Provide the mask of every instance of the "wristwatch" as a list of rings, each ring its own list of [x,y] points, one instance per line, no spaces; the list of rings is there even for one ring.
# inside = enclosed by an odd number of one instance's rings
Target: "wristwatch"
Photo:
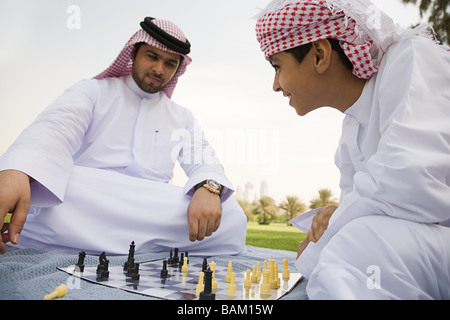
[[[204,187],[209,191],[220,196],[221,194],[222,188],[221,184],[216,181],[211,179],[208,179],[201,182],[194,187],[195,190],[199,189],[200,187]]]

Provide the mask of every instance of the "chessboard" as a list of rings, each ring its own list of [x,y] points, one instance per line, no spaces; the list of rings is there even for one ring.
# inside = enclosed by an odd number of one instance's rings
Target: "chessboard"
[[[58,269],[76,277],[98,284],[139,294],[167,300],[200,300],[203,293],[209,290],[215,300],[276,300],[289,292],[302,277],[300,273],[290,273],[287,267],[287,259],[283,260],[283,270],[278,271],[277,263],[271,258],[255,265],[251,269],[241,272],[233,272],[232,261],[226,266],[220,266],[204,257],[202,262],[195,263],[188,260],[200,260],[186,256],[179,259],[177,249],[174,257],[171,250],[170,259],[165,259],[135,263],[132,254],[130,245],[130,254],[127,262],[122,266],[108,266],[108,261],[104,252],[99,258],[99,265],[95,267],[86,267],[80,262],[84,257],[84,253],[80,252],[79,263],[68,267]]]

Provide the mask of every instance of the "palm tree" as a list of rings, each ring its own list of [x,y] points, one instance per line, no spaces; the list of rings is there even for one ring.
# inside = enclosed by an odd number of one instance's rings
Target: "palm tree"
[[[253,207],[252,203],[249,202],[245,200],[237,200],[237,201],[247,217],[248,220],[252,212]]]
[[[284,199],[279,205],[279,208],[284,211],[288,219],[287,221],[289,221],[300,214],[306,211],[306,205],[296,196],[287,196],[285,201]]]
[[[256,202],[253,211],[254,214],[259,215],[258,222],[259,220],[259,224],[269,224],[272,217],[277,215],[277,207],[275,203],[274,199],[268,196],[263,196]]]
[[[310,209],[313,209],[322,207],[330,205],[338,205],[338,201],[336,198],[332,198],[334,197],[331,190],[326,188],[322,189],[321,189],[317,192],[319,193],[319,197],[314,199],[310,201]]]

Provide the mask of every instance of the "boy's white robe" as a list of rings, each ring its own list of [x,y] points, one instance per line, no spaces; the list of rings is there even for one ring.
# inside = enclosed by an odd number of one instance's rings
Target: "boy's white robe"
[[[45,250],[69,252],[84,250],[89,253],[127,254],[131,240],[136,242],[136,253],[168,250],[174,247],[200,255],[237,254],[244,252],[246,228],[246,219],[242,210],[235,200],[230,197],[234,189],[192,114],[189,110],[176,104],[163,93],[150,94],[141,90],[130,76],[97,80],[83,80],[67,90],[39,115],[35,122],[27,128],[0,158],[0,170],[15,169],[26,173],[36,181],[31,183],[32,194],[30,211],[23,231],[20,236],[20,245]],[[214,179],[225,187],[222,197],[223,214],[219,230],[202,241],[190,242],[188,236],[187,208],[195,185],[206,179]],[[172,177],[174,165],[177,159],[189,178],[184,188],[168,184]]]
[[[328,229],[316,244],[310,243],[296,263],[298,270],[309,279],[307,291],[310,299],[450,299],[450,75],[450,52],[424,38],[417,37],[393,44],[385,53],[378,73],[367,82],[359,100],[345,112],[341,139],[336,154],[335,162],[341,173],[340,187],[342,191],[339,206],[331,218]]]

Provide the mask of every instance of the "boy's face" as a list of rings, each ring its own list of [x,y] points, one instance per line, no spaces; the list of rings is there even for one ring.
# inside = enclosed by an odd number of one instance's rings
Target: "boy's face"
[[[296,111],[298,115],[303,116],[310,112],[322,106],[320,103],[321,99],[321,88],[320,83],[317,79],[313,63],[311,63],[313,49],[307,55],[304,60],[300,63],[296,60],[292,54],[285,52],[280,52],[273,55],[268,59],[275,70],[275,76],[273,86],[273,90],[277,92],[281,91],[285,97],[289,97],[289,103]]]
[[[139,87],[144,91],[150,93],[155,93],[163,89],[166,85],[173,77],[178,69],[180,61],[180,56],[176,54],[166,52],[144,43],[139,49],[133,62],[132,76]]]

